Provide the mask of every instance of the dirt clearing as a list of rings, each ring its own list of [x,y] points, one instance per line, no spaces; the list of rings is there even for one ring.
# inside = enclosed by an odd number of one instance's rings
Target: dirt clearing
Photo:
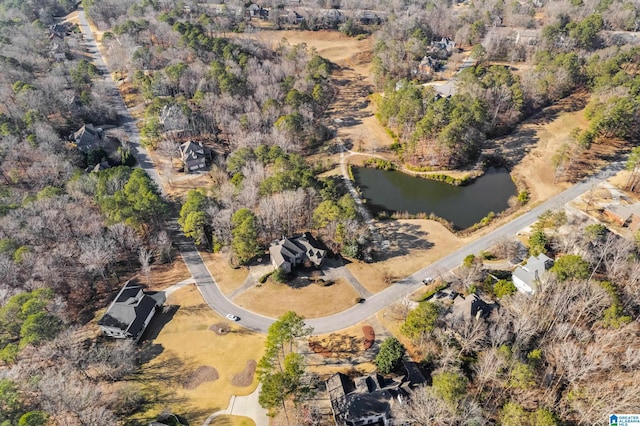
[[[219,377],[218,371],[214,367],[208,366],[200,366],[193,372],[190,375],[184,383],[184,387],[187,389],[192,390],[196,388],[202,384],[206,382],[212,382],[216,381]]]
[[[256,370],[257,364],[255,360],[251,359],[252,360],[247,360],[245,367],[241,372],[233,376],[232,381],[233,386],[243,387],[249,386],[253,383],[254,375]]]

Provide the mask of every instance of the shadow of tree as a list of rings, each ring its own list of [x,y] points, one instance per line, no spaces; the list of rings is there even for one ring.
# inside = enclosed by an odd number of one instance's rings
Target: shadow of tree
[[[389,247],[378,254],[376,258],[379,260],[384,260],[408,254],[412,250],[426,250],[432,248],[434,244],[426,240],[427,234],[418,225],[405,222],[395,221],[387,221],[381,229],[382,239],[389,241]]]
[[[528,128],[523,128],[507,136],[500,138],[487,141],[485,145],[486,150],[491,151],[503,158],[507,161],[509,167],[512,167],[520,162],[536,145],[539,140],[534,129]]]

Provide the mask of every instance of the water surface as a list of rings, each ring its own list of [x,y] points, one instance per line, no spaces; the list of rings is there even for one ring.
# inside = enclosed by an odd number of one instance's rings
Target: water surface
[[[360,189],[370,211],[374,214],[382,212],[407,212],[413,215],[420,213],[433,213],[455,224],[457,228],[464,229],[478,222],[490,212],[498,213],[508,208],[508,199],[516,194],[517,189],[506,169],[491,168],[483,175],[467,186],[455,186],[440,182],[412,176],[398,171],[386,171],[370,168],[352,167],[356,184]]]

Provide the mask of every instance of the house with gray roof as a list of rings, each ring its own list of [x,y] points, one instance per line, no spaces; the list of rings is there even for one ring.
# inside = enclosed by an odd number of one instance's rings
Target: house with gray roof
[[[336,425],[341,426],[380,425],[392,425],[391,410],[393,404],[406,401],[410,393],[409,383],[402,378],[398,380],[391,380],[375,373],[352,380],[347,376],[341,373],[337,373],[329,378],[326,383],[326,387],[329,397]]]
[[[92,125],[91,123],[87,123],[72,135],[72,140],[76,142],[77,148],[86,153],[92,150],[101,148],[103,139],[103,129]]]
[[[512,274],[512,281],[518,290],[527,294],[533,294],[544,273],[553,266],[554,261],[543,253],[542,253],[537,256],[530,256],[525,264],[516,268]]]
[[[185,172],[188,172],[201,169],[206,167],[206,161],[207,155],[204,148],[200,142],[189,141],[180,145],[179,150],[184,167]]]
[[[137,342],[140,338],[159,307],[163,305],[166,299],[163,292],[148,293],[144,292],[142,286],[128,281],[122,288],[103,316],[98,323],[99,327],[106,336],[117,338],[130,338]]]
[[[466,296],[466,297],[461,294],[457,294],[453,300],[452,310],[452,314],[455,319],[466,320],[473,318],[478,319],[487,317],[490,313],[494,306],[494,304],[488,304],[476,294],[473,293]]]
[[[326,257],[326,250],[320,248],[319,244],[308,232],[299,237],[293,238],[284,238],[273,243],[269,248],[271,262],[275,269],[279,268],[289,274],[295,266],[308,262],[319,268]]]

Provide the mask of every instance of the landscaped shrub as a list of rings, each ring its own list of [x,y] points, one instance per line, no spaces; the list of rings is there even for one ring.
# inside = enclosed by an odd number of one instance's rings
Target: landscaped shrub
[[[285,283],[287,280],[287,273],[281,268],[277,268],[272,272],[271,277],[275,282],[281,283]]]
[[[274,271],[270,271],[263,275],[258,279],[259,283],[263,284],[264,283],[265,283],[270,276],[274,273]]]
[[[395,164],[390,161],[379,158],[370,158],[365,161],[364,166],[378,169],[388,171],[396,170],[397,168]]]
[[[423,294],[417,301],[420,302],[426,301],[430,299],[433,295],[442,290],[446,288],[448,284],[444,283],[437,286],[433,289]]]
[[[366,350],[370,348],[372,348],[371,347],[375,341],[375,334],[374,330],[371,326],[367,325],[362,328],[362,329],[364,337],[364,349]]]

